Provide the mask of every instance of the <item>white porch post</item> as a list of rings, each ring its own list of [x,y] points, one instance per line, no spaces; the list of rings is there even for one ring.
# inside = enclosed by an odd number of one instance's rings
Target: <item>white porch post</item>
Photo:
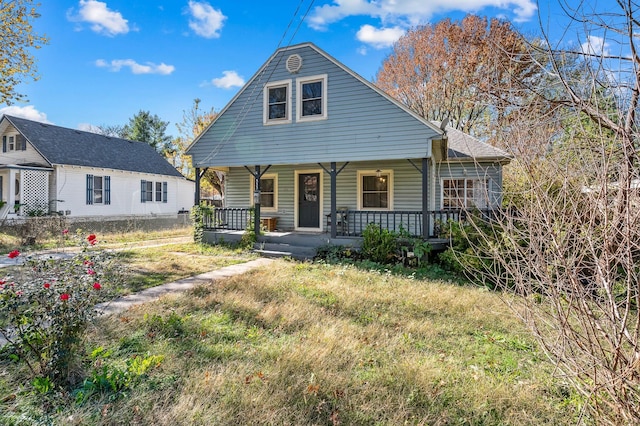
[[[9,169],[8,184],[7,205],[9,213],[14,213],[14,206],[16,198],[15,194],[16,190],[15,184],[17,172],[15,169]]]

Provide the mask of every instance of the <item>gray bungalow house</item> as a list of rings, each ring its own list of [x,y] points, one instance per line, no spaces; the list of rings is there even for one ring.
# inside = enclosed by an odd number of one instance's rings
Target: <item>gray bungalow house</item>
[[[137,217],[146,218],[150,217],[177,216],[180,210],[188,210],[192,206],[195,182],[188,180],[147,143],[126,140],[34,121],[7,115],[0,117],[0,219],[55,213],[77,218],[118,219]]]
[[[197,171],[196,195],[203,170],[210,168],[226,172],[225,207],[216,210],[209,227],[211,231],[226,229],[246,229],[249,209],[253,207],[264,229],[316,233],[329,232],[332,239],[342,235],[358,236],[370,222],[394,230],[402,229],[426,239],[435,235],[438,221],[457,217],[462,207],[489,209],[499,206],[501,200],[502,168],[510,159],[506,153],[452,128],[425,120],[310,42],[277,50],[238,93],[188,149]]]

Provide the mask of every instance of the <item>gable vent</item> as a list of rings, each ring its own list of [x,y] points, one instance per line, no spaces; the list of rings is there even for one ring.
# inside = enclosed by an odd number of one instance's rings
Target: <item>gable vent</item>
[[[287,70],[291,73],[296,73],[301,69],[302,65],[302,58],[297,54],[293,54],[288,57],[286,61],[286,66]]]

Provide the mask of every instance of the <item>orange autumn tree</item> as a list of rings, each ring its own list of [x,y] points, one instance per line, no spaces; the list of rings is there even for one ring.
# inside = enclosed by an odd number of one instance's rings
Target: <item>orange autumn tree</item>
[[[520,82],[538,79],[539,71],[532,59],[528,41],[506,21],[470,15],[459,21],[444,20],[432,25],[427,25],[411,29],[395,43],[392,53],[384,60],[377,74],[375,83],[382,89],[405,104],[421,116],[429,120],[442,121],[448,118],[452,126],[469,133],[488,138],[496,128],[495,123],[507,120],[510,114],[522,111],[523,100]]]

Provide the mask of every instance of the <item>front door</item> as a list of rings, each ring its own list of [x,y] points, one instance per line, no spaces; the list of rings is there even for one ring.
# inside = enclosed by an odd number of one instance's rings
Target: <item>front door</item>
[[[318,229],[321,227],[320,218],[320,173],[300,173],[298,176],[298,228],[307,228]]]

